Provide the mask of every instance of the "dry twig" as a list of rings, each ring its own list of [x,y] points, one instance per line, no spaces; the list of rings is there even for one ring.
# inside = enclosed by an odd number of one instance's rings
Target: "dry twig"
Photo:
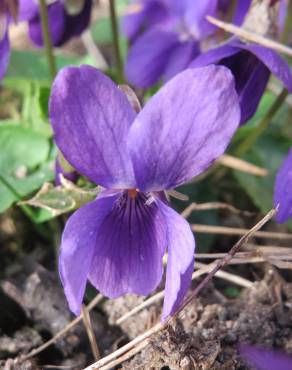
[[[94,356],[95,361],[98,361],[100,358],[100,353],[96,340],[89,313],[88,310],[85,305],[82,305],[82,317],[84,324],[88,337],[91,347],[93,356]]]
[[[239,236],[244,235],[250,230],[247,229],[237,228],[218,226],[207,225],[197,224],[192,224],[191,226],[193,231],[200,233],[218,234],[227,235]],[[292,240],[292,234],[282,233],[278,232],[258,231],[253,233],[254,238],[255,237],[262,238],[267,238],[283,240]]]
[[[255,43],[274,50],[277,52],[285,54],[292,57],[292,49],[280,43],[265,37],[256,34],[226,22],[224,22],[211,16],[206,16],[207,20],[211,23],[215,25],[229,33],[233,34],[247,41]]]
[[[229,211],[237,214],[241,214],[247,216],[253,216],[256,214],[255,213],[247,211],[240,210],[226,203],[218,202],[210,202],[206,203],[191,203],[181,214],[182,217],[187,218],[190,216],[193,211],[201,211],[219,209],[225,210],[229,210]]]
[[[263,177],[267,176],[268,172],[265,168],[262,168],[257,166],[242,159],[236,158],[236,157],[225,154],[224,153],[216,162],[227,167],[237,170],[241,172],[247,173],[258,176]]]

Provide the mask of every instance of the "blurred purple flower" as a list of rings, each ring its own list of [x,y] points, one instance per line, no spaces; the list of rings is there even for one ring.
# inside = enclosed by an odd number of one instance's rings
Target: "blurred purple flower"
[[[84,66],[79,68],[69,67],[62,70],[54,81],[50,103],[50,117],[57,145],[66,159],[78,172],[104,188],[96,200],[77,210],[68,220],[62,238],[59,265],[61,278],[70,308],[75,314],[79,314],[87,279],[105,296],[113,298],[129,293],[147,295],[157,287],[162,277],[163,267],[162,259],[167,246],[168,258],[163,318],[173,314],[180,304],[189,286],[193,269],[195,241],[188,223],[168,205],[165,194],[166,190],[177,187],[203,172],[210,164],[224,152],[239,123],[240,112],[232,75],[226,68],[213,66],[185,71],[175,77],[147,102],[146,106],[137,114],[122,91],[106,76],[92,67]]]
[[[201,50],[200,42],[208,40],[210,43],[210,37],[217,28],[204,18],[208,15],[217,16],[220,11],[226,11],[230,1],[214,0],[183,0],[179,1],[175,0],[136,0],[131,4],[128,15],[124,17],[122,27],[124,33],[132,42],[129,51],[125,66],[125,70],[126,76],[129,82],[138,87],[147,88],[158,82],[162,78],[165,82],[186,68],[193,59],[200,54]]]
[[[246,123],[255,113],[259,103],[268,83],[271,73],[284,84],[289,91],[292,92],[292,77],[289,65],[276,53],[270,49],[254,44],[242,42],[237,38],[233,38],[224,44],[201,55],[190,64],[190,67],[195,68],[215,64],[222,65],[228,67],[234,75],[237,93],[238,92],[241,109],[241,124]]]
[[[10,45],[9,41],[8,32],[9,23],[12,19],[16,20],[18,11],[18,0],[1,0],[0,3],[0,80],[4,77],[8,66],[10,55]]]
[[[73,37],[78,36],[89,26],[92,4],[92,0],[75,0],[76,4],[82,5],[80,9],[78,8],[72,15],[69,9],[70,0],[56,0],[49,3],[48,8],[48,14],[49,24],[53,46],[61,46]],[[36,46],[43,46],[41,20],[38,3],[34,0],[20,0],[19,16],[20,20],[28,21],[29,29],[29,36]]]
[[[275,207],[279,206],[278,212],[276,216],[277,223],[283,223],[287,221],[292,215],[292,190],[291,192],[292,186],[292,147],[287,156],[283,162],[277,174],[275,183],[274,196],[274,203]]]
[[[254,366],[258,370],[292,370],[292,357],[285,354],[261,348],[254,347],[246,344],[240,346],[240,353],[243,358],[247,360],[250,365]]]

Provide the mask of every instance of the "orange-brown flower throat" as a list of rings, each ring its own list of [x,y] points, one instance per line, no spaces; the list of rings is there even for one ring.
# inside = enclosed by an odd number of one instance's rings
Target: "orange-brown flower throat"
[[[135,199],[136,198],[139,191],[138,189],[129,189],[128,191],[128,195],[129,195],[131,199]]]

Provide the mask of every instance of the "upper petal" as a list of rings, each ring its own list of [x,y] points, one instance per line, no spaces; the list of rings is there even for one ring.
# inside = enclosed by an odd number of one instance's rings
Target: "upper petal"
[[[164,203],[159,200],[159,207],[164,216],[167,227],[167,236],[168,256],[166,278],[165,295],[162,318],[164,319],[168,316],[174,314],[179,307],[191,283],[191,278],[194,267],[195,240],[188,222],[176,212]]]
[[[128,188],[135,187],[131,160],[128,154],[125,140],[128,134],[128,130],[136,115],[125,96],[110,79],[96,69],[88,66],[64,68],[57,76],[53,85],[50,101],[50,118],[54,132],[57,145],[66,159],[77,171],[96,183],[109,188]]]
[[[189,69],[179,74],[162,87],[160,91],[150,99],[144,108],[138,115],[130,130],[129,139],[129,147],[133,161],[136,179],[139,188],[144,191],[169,189],[178,186],[204,171],[208,166],[224,152],[238,126],[240,118],[240,112],[232,75],[227,68],[212,65],[204,68]]]
[[[286,222],[292,215],[292,148],[291,148],[287,157],[282,164],[277,174],[275,182],[274,197],[274,203],[275,207],[279,205],[278,214],[277,212],[276,218],[277,222],[282,223]]]
[[[149,199],[144,195],[140,193],[134,198],[125,191],[112,211],[105,219],[100,228],[95,243],[95,250],[91,266],[89,278],[91,283],[106,296],[112,298],[120,296],[126,293],[130,293],[146,295],[156,288],[161,279],[163,271],[162,259],[166,248],[166,233],[164,217],[159,210],[155,201]]]
[[[142,36],[138,37],[130,48],[125,65],[125,70],[126,76],[129,82],[134,85],[141,88],[147,88],[158,82],[162,75],[168,63],[169,58],[174,48],[179,44],[178,36],[175,32],[170,32],[157,28],[153,28],[143,34]]]
[[[72,312],[79,314],[85,290],[87,279],[95,249],[97,236],[100,226],[108,214],[112,209],[118,195],[115,196],[99,199],[82,207],[73,214],[67,221],[62,237],[59,261],[59,270],[66,297]]]

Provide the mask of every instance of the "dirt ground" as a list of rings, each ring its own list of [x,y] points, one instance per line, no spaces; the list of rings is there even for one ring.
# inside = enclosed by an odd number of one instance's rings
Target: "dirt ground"
[[[292,283],[287,283],[291,277],[267,263],[262,263],[232,268],[241,274],[252,276],[255,282],[251,288],[239,289],[231,283],[215,278],[209,286],[202,291],[198,298],[184,309],[182,317],[172,326],[152,337],[150,344],[131,359],[118,367],[126,370],[135,369],[183,370],[194,369],[202,370],[217,369],[251,369],[238,356],[238,344],[246,342],[292,353]],[[34,357],[22,363],[18,361],[26,354],[51,338],[66,326],[73,318],[69,311],[55,268],[49,262],[54,252],[44,241],[39,238],[28,255],[27,247],[30,233],[29,224],[16,224],[17,217],[9,218],[7,215],[0,220],[1,229],[0,240],[1,246],[0,259],[1,263],[0,314],[0,368],[7,370],[20,369],[25,370],[48,369],[73,369],[80,370],[94,362],[89,341],[82,322],[69,331],[52,345]],[[90,314],[94,331],[101,356],[107,355],[150,328],[159,321],[162,301],[157,302],[117,325],[116,320],[143,301],[141,297],[128,296],[113,300],[102,299]],[[87,297],[89,302],[96,293],[89,289]],[[194,280],[193,287],[197,285],[199,280]],[[230,294],[230,288],[235,294]]]

